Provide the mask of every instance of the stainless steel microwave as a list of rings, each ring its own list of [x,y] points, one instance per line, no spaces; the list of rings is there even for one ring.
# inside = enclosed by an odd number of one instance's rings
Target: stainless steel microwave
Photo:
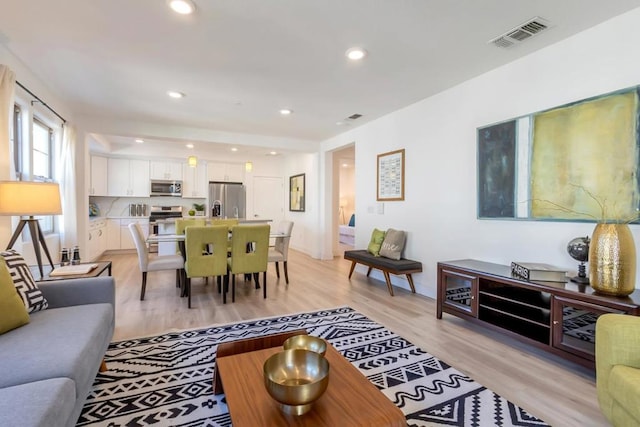
[[[182,197],[182,181],[164,180],[151,180],[150,189],[150,196],[165,196]]]

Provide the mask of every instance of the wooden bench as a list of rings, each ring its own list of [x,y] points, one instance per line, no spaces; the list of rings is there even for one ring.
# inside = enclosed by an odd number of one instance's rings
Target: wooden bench
[[[422,272],[422,262],[405,259],[395,260],[370,254],[367,250],[350,250],[344,252],[344,259],[352,261],[351,268],[349,274],[350,279],[357,263],[368,266],[367,278],[374,267],[383,272],[390,295],[394,296],[390,278],[390,274],[401,275],[405,275],[411,288],[412,293],[415,293],[415,288],[411,274]]]

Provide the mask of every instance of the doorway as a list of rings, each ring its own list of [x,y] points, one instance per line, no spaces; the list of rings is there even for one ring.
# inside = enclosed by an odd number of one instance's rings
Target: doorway
[[[355,245],[355,147],[353,144],[345,148],[338,150],[333,153],[334,173],[334,177],[337,181],[337,192],[336,205],[333,212],[337,212],[337,228],[336,239],[339,252],[341,253],[345,250],[353,249]]]

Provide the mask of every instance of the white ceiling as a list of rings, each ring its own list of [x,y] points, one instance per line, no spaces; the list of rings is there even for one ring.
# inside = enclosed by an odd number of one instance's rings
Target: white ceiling
[[[184,17],[171,12],[164,0],[0,0],[0,41],[68,105],[76,118],[88,117],[95,123],[145,123],[180,128],[272,137],[313,144],[408,105],[639,6],[639,0],[256,0],[196,0],[196,14]],[[551,22],[552,28],[516,46],[503,50],[486,42],[537,15]],[[114,144],[132,142],[133,132],[111,131],[106,124],[97,133]],[[370,54],[361,63],[348,62],[343,53],[352,46],[363,46]],[[168,89],[184,92],[187,98],[175,101],[165,94]],[[348,124],[336,125],[355,112],[364,116]],[[213,143],[227,142],[214,133],[204,138]],[[292,108],[295,112],[286,118],[278,113],[281,108]],[[154,135],[160,139],[172,140],[171,136]],[[238,137],[238,143],[252,144]]]

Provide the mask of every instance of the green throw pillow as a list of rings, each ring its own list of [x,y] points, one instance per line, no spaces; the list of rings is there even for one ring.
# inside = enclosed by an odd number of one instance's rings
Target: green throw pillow
[[[28,323],[30,319],[26,308],[14,285],[13,281],[4,259],[0,256],[0,334],[4,333]]]
[[[385,231],[374,229],[372,233],[371,239],[367,249],[368,252],[375,256],[379,256],[380,249],[385,237]]]

